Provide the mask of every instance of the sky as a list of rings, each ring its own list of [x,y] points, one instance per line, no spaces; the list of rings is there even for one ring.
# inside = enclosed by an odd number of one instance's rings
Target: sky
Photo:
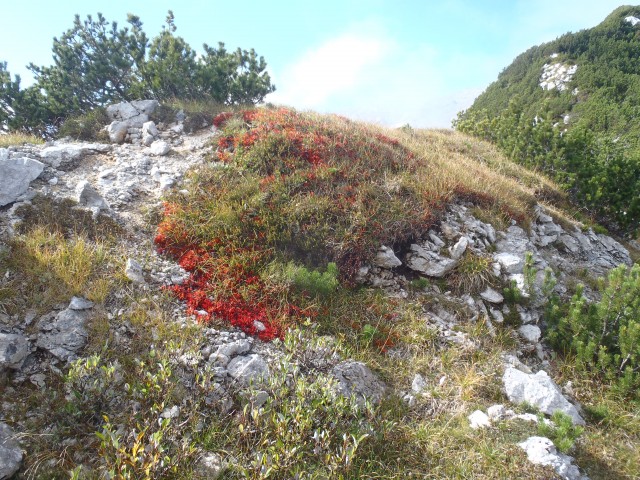
[[[517,55],[532,46],[552,40],[565,33],[595,26],[623,2],[606,0],[315,0],[185,0],[101,1],[79,0],[0,0],[0,61],[6,61],[10,72],[22,76],[24,86],[34,81],[25,65],[31,62],[39,66],[52,64],[51,49],[53,40],[72,26],[75,13],[85,17],[100,12],[109,20],[125,26],[127,13],[134,13],[142,19],[147,36],[151,38],[159,32],[169,9],[174,10],[177,32],[197,51],[201,52],[203,43],[215,46],[221,40],[228,49],[253,49],[265,58],[276,91],[267,97],[267,101],[306,110],[333,113],[390,126],[410,125],[422,128],[448,128],[457,112],[469,107],[475,99]]]

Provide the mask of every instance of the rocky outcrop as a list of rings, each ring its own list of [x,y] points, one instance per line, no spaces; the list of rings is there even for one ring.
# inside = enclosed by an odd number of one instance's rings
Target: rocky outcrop
[[[106,112],[112,122],[107,128],[107,132],[112,143],[122,143],[127,140],[131,142],[140,141],[144,135],[148,135],[152,130],[148,124],[150,116],[160,104],[155,100],[139,100],[131,102],[123,102],[107,107]],[[147,124],[145,131],[142,130],[145,124]]]

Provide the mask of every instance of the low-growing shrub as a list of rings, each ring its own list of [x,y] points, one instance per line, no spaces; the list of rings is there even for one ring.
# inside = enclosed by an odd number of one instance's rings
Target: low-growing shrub
[[[83,114],[74,117],[70,117],[66,119],[60,128],[58,133],[58,137],[64,137],[68,136],[78,140],[93,141],[102,141],[107,142],[109,138],[105,128],[111,121],[106,112],[106,108],[98,107]]]
[[[552,440],[557,449],[561,452],[566,454],[570,452],[578,438],[583,434],[584,428],[578,425],[574,425],[572,418],[560,410],[556,410],[551,417],[552,424],[545,422],[544,416],[540,414],[538,420],[538,434]]]
[[[449,276],[448,281],[457,291],[467,293],[476,293],[492,283],[493,276],[492,271],[492,257],[467,250]]]
[[[631,269],[623,265],[610,271],[605,283],[601,289],[602,299],[597,302],[589,302],[583,295],[583,288],[580,284],[565,313],[553,315],[549,319],[551,323],[547,336],[554,347],[564,353],[575,355],[575,364],[580,369],[598,373],[622,392],[636,397],[640,386],[640,265],[634,265]]]

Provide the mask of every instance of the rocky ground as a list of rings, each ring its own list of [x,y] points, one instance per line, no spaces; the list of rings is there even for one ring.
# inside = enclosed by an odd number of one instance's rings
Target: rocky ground
[[[557,221],[540,206],[535,220],[528,230],[514,224],[494,225],[476,218],[472,204],[451,204],[439,224],[403,253],[382,246],[373,264],[360,270],[360,283],[382,289],[391,297],[409,300],[416,295],[430,298],[421,314],[424,322],[438,332],[439,342],[473,350],[475,340],[458,328],[462,324],[484,321],[492,333],[517,317],[518,348],[503,352],[504,366],[503,382],[504,402],[469,414],[471,428],[480,429],[517,418],[537,422],[537,415],[517,414],[509,407],[526,401],[548,416],[559,410],[569,415],[576,425],[584,424],[579,405],[572,401],[570,385],[558,386],[547,373],[551,353],[541,341],[545,287],[551,286],[559,296],[566,297],[570,284],[586,283],[585,296],[597,295],[584,280],[604,273],[621,263],[632,264],[628,251],[612,238]],[[209,142],[216,132],[212,126],[190,135],[184,134],[180,116],[174,123],[155,125],[148,116],[157,105],[152,101],[111,107],[110,144],[81,143],[63,139],[40,146],[23,146],[0,150],[0,237],[6,244],[22,220],[21,209],[40,198],[76,200],[79,208],[89,210],[93,216],[106,215],[123,228],[120,249],[128,281],[126,293],[134,289],[139,298],[153,298],[162,286],[183,283],[188,273],[155,252],[149,218],[169,188],[180,189],[186,171],[204,162],[214,149]],[[47,389],[82,353],[89,340],[89,325],[96,305],[80,295],[46,313],[0,314],[0,371],[3,376],[0,417],[0,480],[19,472],[23,458],[31,453],[22,436],[26,418],[20,417],[15,391],[29,382],[36,389]],[[234,407],[229,391],[268,376],[283,351],[282,344],[266,344],[235,329],[203,327],[203,339],[194,355],[179,360],[195,372],[206,367],[212,371],[215,385],[208,401],[227,412]],[[323,368],[336,378],[339,392],[376,402],[386,395],[398,395],[411,408],[425,392],[426,380],[417,371],[411,385],[396,391],[382,383],[367,365],[331,354],[322,356]],[[526,306],[508,304],[501,289],[488,287],[474,295],[449,289],[441,279],[474,258],[489,259],[491,284],[513,284],[519,295],[531,298]],[[557,452],[549,439],[533,436],[520,444],[531,462],[552,467],[561,478],[573,479],[586,478],[568,456]],[[126,348],[136,329],[113,321],[110,336],[116,339],[114,347]],[[174,323],[186,326],[195,324],[177,301],[169,315]],[[105,304],[107,319],[114,320],[123,314],[121,301]],[[429,284],[415,291],[410,286],[419,276],[429,278]],[[407,346],[397,345],[387,355],[406,356]],[[202,455],[202,462],[217,464],[210,456]],[[40,405],[31,414],[46,414]],[[169,408],[165,416],[179,415]]]

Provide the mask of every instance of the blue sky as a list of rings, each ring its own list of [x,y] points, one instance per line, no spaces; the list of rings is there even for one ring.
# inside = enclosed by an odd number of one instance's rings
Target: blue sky
[[[113,0],[106,2],[66,0],[58,2],[29,0],[5,1],[0,14],[0,61],[7,61],[9,70],[22,76],[26,84],[31,77],[25,66],[30,62],[40,65],[50,65],[52,39],[71,27],[74,14],[87,15],[102,12],[108,20],[124,25],[128,11],[141,16],[147,36],[152,37],[160,31],[168,9],[174,10],[178,34],[186,39],[195,50],[200,51],[203,43],[214,45],[223,40],[228,48],[253,48],[265,58],[277,90],[268,100],[304,109],[335,113],[392,126],[408,123],[418,127],[448,127],[456,112],[467,107],[517,55],[533,45],[552,40],[564,33],[595,26],[623,2],[604,0],[452,0],[448,1],[414,0],[326,0],[318,1],[260,0],[231,0],[133,1]]]

